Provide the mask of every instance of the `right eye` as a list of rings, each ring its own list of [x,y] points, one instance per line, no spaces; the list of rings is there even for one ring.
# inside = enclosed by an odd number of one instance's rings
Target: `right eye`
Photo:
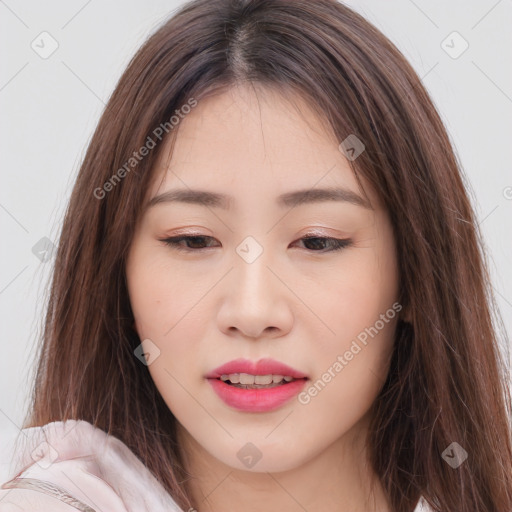
[[[205,244],[204,240],[215,240],[214,238],[207,236],[178,236],[176,237],[171,237],[160,240],[168,246],[181,251],[192,252],[196,252],[209,247],[201,247]],[[185,242],[185,246],[182,245],[182,242]],[[187,246],[191,243],[192,247]]]

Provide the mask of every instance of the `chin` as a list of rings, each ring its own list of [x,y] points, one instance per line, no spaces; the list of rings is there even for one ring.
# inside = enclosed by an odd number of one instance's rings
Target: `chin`
[[[284,472],[296,469],[306,462],[308,458],[306,453],[303,450],[299,453],[291,448],[286,446],[285,440],[280,440],[279,445],[276,446],[275,441],[271,443],[267,442],[231,442],[226,446],[216,444],[215,449],[210,451],[205,447],[210,453],[214,457],[227,466],[235,470],[245,471],[253,473],[275,473]],[[278,449],[281,447],[285,449]]]

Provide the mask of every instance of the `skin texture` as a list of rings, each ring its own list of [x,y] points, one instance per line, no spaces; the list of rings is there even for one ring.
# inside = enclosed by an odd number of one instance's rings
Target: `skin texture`
[[[233,195],[230,211],[209,206],[179,203],[160,203],[146,210],[136,230],[126,266],[129,293],[139,339],[150,339],[160,352],[147,368],[164,400],[178,420],[178,435],[192,478],[189,484],[200,512],[245,510],[330,511],[390,511],[380,486],[366,462],[365,436],[371,407],[382,386],[387,373],[397,317],[387,322],[367,343],[306,405],[294,398],[275,411],[263,413],[241,412],[224,405],[203,376],[221,364],[240,357],[255,360],[270,357],[304,372],[314,384],[349,348],[360,333],[374,324],[398,299],[399,281],[392,227],[373,190],[363,182],[373,210],[346,202],[329,201],[282,208],[276,204],[277,195],[296,190],[339,186],[362,195],[350,166],[324,121],[297,95],[292,103],[275,91],[244,85],[205,99],[181,121],[173,153],[162,158],[148,199],[171,189],[200,189]],[[314,228],[317,236],[352,239],[351,246],[328,253],[329,243],[312,244],[300,240]],[[210,237],[188,247],[198,247],[194,253],[167,246],[161,239],[186,234]],[[235,250],[250,235],[263,247],[263,253],[249,265]],[[247,468],[236,454],[248,442],[255,444],[262,457],[252,468]]]

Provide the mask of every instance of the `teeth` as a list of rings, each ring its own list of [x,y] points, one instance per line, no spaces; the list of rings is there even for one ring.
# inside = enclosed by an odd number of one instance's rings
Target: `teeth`
[[[249,384],[254,384],[255,380],[255,376],[253,375],[248,374],[244,373],[240,373],[239,375],[240,379],[240,384],[248,385]]]
[[[254,376],[254,383],[257,384],[264,384],[262,385],[270,384],[273,382],[273,378],[272,375],[262,375],[264,376],[256,375],[258,376]]]
[[[221,375],[220,379],[225,382],[225,381],[229,381],[233,384],[251,385],[255,384],[260,385],[268,385],[273,383],[276,384],[280,383],[284,380],[286,382],[290,382],[295,379],[291,376],[275,375],[271,374],[265,375],[254,375],[243,373],[235,373],[233,374],[225,374]]]

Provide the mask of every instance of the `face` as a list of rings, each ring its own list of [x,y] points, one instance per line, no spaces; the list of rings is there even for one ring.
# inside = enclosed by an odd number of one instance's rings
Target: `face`
[[[286,471],[312,460],[362,427],[386,376],[398,313],[398,273],[391,224],[375,193],[363,182],[371,207],[365,200],[337,140],[304,101],[295,96],[293,105],[275,91],[240,87],[201,101],[181,122],[172,155],[162,159],[154,182],[147,194],[148,205],[136,230],[126,266],[129,294],[137,330],[149,360],[147,368],[162,397],[178,421],[179,432],[211,457],[233,468],[255,471]],[[191,194],[196,190],[228,196],[224,199]],[[321,194],[320,189],[341,189],[336,196]],[[301,201],[292,193],[307,190]],[[187,192],[181,198],[172,191]]]

